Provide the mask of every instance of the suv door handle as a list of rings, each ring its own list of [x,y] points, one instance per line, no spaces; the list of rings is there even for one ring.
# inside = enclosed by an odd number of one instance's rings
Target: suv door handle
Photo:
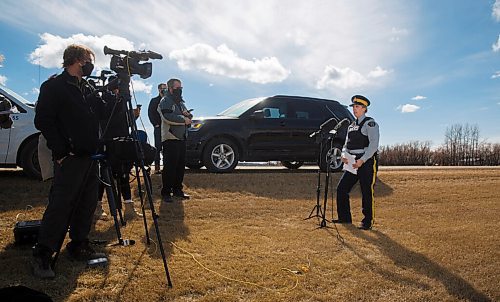
[[[280,121],[280,126],[284,127],[286,125],[285,121]]]

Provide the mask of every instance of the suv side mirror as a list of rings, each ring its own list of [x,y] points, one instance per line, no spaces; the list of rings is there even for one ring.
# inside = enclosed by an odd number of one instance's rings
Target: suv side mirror
[[[251,117],[256,119],[260,119],[264,118],[264,114],[263,110],[258,110],[254,111],[251,115]]]

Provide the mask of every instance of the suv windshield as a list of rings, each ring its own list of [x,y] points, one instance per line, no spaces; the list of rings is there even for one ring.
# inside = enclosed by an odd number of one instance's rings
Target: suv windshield
[[[30,102],[20,95],[11,90],[4,86],[0,85],[0,93],[9,95],[9,96],[13,97],[23,103],[31,107],[34,107],[34,104]]]
[[[258,98],[245,100],[230,107],[217,115],[218,116],[238,117],[249,109],[254,106],[261,101],[265,99],[263,96],[262,98]]]

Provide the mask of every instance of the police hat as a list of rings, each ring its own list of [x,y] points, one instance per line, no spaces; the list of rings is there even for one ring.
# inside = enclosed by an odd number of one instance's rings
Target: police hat
[[[361,105],[365,107],[367,107],[370,105],[370,101],[365,97],[361,95],[354,95],[351,99],[352,104],[350,105],[351,107],[357,104],[357,105]]]

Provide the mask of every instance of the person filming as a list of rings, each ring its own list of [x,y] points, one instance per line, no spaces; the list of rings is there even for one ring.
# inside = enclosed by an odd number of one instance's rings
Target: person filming
[[[98,114],[102,111],[103,102],[96,95],[92,86],[82,77],[90,75],[94,67],[93,63],[95,56],[94,52],[86,46],[73,44],[66,48],[63,55],[63,62],[64,72],[44,82],[41,86],[36,109],[34,123],[46,139],[48,148],[51,150],[54,163],[54,176],[49,195],[49,201],[43,216],[37,243],[33,249],[34,260],[32,266],[34,275],[41,278],[53,278],[55,274],[51,266],[53,254],[58,252],[69,228],[69,236],[71,240],[65,247],[71,259],[85,261],[98,257],[90,245],[88,238],[97,201],[98,180],[97,175],[97,164],[91,159],[91,155],[95,154],[99,148],[99,131]]]

